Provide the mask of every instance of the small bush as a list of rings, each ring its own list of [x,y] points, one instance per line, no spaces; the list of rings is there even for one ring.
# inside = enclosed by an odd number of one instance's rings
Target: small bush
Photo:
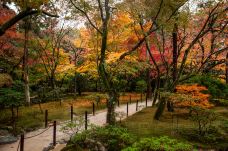
[[[138,81],[136,83],[136,91],[138,92],[142,92],[146,91],[147,87],[147,85],[146,81],[142,80]]]
[[[23,104],[24,102],[24,95],[23,91],[24,85],[23,86],[22,82],[18,81],[14,81],[13,85],[11,86],[13,87],[7,88],[1,88],[0,91],[0,105],[6,107],[15,106],[19,106]]]
[[[140,140],[141,141],[135,143],[130,147],[127,148],[121,151],[158,151],[162,150],[167,151],[188,151],[192,150],[192,146],[188,144],[181,142],[175,139],[172,139],[166,136],[163,136],[163,137],[156,138],[158,137],[144,138]]]
[[[228,106],[228,100],[224,99],[213,99],[210,101],[219,106]]]
[[[209,144],[212,147],[218,147],[218,144],[221,143],[225,142],[226,141],[224,137],[225,136],[221,134],[216,127],[212,126],[210,128],[209,126],[208,133],[205,135],[203,135],[199,134],[197,130],[195,129],[182,129],[179,133],[185,138],[190,141],[193,141],[198,143],[202,143],[208,146]]]
[[[197,83],[204,86],[208,88],[208,93],[210,93],[213,98],[227,98],[228,96],[228,85],[225,85],[227,84],[221,82],[221,80],[215,78],[209,75],[202,75],[200,76],[196,76],[188,80],[187,83]]]
[[[227,134],[228,132],[228,120],[224,120],[220,126]]]
[[[199,135],[206,136],[208,134],[209,134],[210,129],[212,126],[212,122],[214,122],[215,121],[217,117],[215,113],[213,111],[205,109],[198,107],[192,107],[190,113],[191,111],[191,115],[190,119],[195,122],[197,123],[197,128]]]
[[[135,140],[135,137],[133,136],[124,128],[113,126],[109,126],[105,127],[96,127],[89,130],[83,132],[72,137],[70,144],[71,145],[77,146],[77,145],[82,148],[99,148],[99,146],[102,146],[106,148],[107,150],[112,151],[118,151],[128,146],[133,144]]]

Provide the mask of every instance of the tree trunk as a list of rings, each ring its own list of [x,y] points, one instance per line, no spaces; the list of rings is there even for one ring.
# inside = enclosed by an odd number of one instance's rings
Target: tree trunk
[[[75,71],[74,84],[74,93],[76,96],[77,90],[77,73]]]
[[[95,92],[98,92],[98,80],[96,80],[95,88]]]
[[[77,90],[77,72],[75,71],[74,85],[74,92],[76,96]],[[76,71],[77,63],[77,59],[76,61],[77,56],[76,51],[74,51],[75,59],[75,69]]]
[[[109,99],[107,105],[108,110],[107,113],[107,123],[111,125],[114,125],[116,121],[115,116],[115,110],[116,102],[118,102],[118,94],[116,93],[110,93],[109,95]]]
[[[55,81],[55,71],[53,69],[51,72],[50,83],[53,90],[55,90],[56,86]]]
[[[81,87],[80,86],[76,87],[79,89],[77,89],[78,91],[78,95],[81,96],[82,94]]]
[[[177,58],[178,60],[177,56],[178,57],[177,42],[177,33],[178,29],[177,24],[176,22],[174,25],[173,34],[172,32],[173,42],[173,82],[175,82],[177,78]]]
[[[177,79],[177,69],[178,55],[177,40],[178,36],[177,38],[178,27],[176,22],[174,25],[172,36],[173,44],[173,70],[172,75],[173,83],[171,89],[172,92],[175,88],[175,84]],[[174,110],[173,103],[169,101],[167,101],[167,108],[169,112],[173,112]]]
[[[148,99],[151,99],[152,97],[152,91],[151,82],[150,71],[148,68],[147,73],[147,94],[146,94]]]
[[[154,119],[159,120],[164,111],[166,103],[166,100],[162,97],[160,101],[159,100],[159,104],[155,114]]]
[[[11,115],[12,123],[16,120],[15,119],[14,106],[12,104],[11,109],[11,114],[12,116]]]
[[[110,15],[110,9],[108,5],[108,1],[105,1],[105,6],[106,16],[102,21],[102,35],[101,33],[102,40],[101,45],[100,58],[98,66],[98,71],[103,83],[105,87],[106,91],[108,91],[109,97],[107,104],[108,111],[107,112],[107,123],[110,125],[114,125],[116,120],[115,119],[115,105],[118,100],[118,95],[115,89],[109,76],[110,76],[106,71],[106,67],[105,69],[106,64],[105,60],[106,56],[107,43],[108,29],[108,23]]]
[[[160,75],[158,75],[156,82],[154,92],[154,96],[153,94],[154,98],[153,96],[153,102],[152,106],[154,106],[155,105],[159,94],[160,82]]]
[[[24,65],[23,77],[25,88],[24,87],[25,97],[26,102],[30,107],[30,98],[29,83],[28,68],[28,46],[27,48],[28,42],[28,37],[29,25],[28,18],[26,18],[25,21],[25,28],[24,39],[25,37],[24,44],[24,56],[23,67]]]
[[[174,112],[174,110],[173,103],[169,101],[167,101],[167,108],[169,112]]]
[[[225,72],[226,76],[225,74],[226,78],[226,84],[228,84],[228,54],[227,52],[226,59],[226,74]]]

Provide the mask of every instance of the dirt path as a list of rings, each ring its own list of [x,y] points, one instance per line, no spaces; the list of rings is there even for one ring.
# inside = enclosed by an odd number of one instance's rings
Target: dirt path
[[[25,147],[24,151],[43,151],[45,147],[46,148],[52,143],[53,137],[53,127],[51,126],[50,128],[46,129],[41,129],[31,132],[27,133],[25,136],[25,138],[39,134],[41,135],[39,135],[31,138],[25,139],[24,146]],[[89,118],[89,123],[94,124],[100,126],[104,125],[106,122],[106,117],[107,111],[105,110],[103,110],[96,113],[95,116],[89,115],[88,120]],[[60,143],[69,140],[69,136],[60,131],[61,125],[57,125],[57,143]],[[19,141],[16,142],[11,144],[1,145],[0,146],[0,151],[17,151]],[[128,116],[130,116],[136,113],[136,103],[131,103],[133,104],[129,104],[129,107],[128,112],[129,110]],[[125,105],[121,105],[120,107],[116,107],[116,112],[122,112],[126,113],[127,109],[127,106]],[[145,102],[139,102],[138,107],[139,105],[138,111],[139,111],[143,108],[145,108]],[[148,106],[150,106],[152,105],[152,101],[148,101]],[[59,150],[60,146],[57,145],[56,149],[54,149],[55,151]],[[125,115],[125,117],[123,119],[127,117]]]

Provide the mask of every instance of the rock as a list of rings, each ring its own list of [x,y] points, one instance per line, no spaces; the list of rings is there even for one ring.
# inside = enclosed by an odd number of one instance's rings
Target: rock
[[[8,130],[0,130],[0,136],[5,136],[9,134]]]
[[[16,142],[18,139],[18,138],[11,135],[6,135],[4,136],[0,136],[0,145],[3,144],[7,144]]]
[[[88,148],[92,148],[96,151],[107,151],[107,150],[104,145],[100,142],[95,140],[90,139],[86,139],[85,142],[85,143],[87,147]]]
[[[54,149],[54,147],[52,143],[50,143],[48,147],[44,147],[42,151],[49,151],[53,149]]]
[[[58,141],[57,142],[57,143],[62,144],[66,144],[68,141],[66,139],[62,139]]]
[[[13,131],[13,127],[11,126],[3,126],[5,127],[1,127],[1,130]]]

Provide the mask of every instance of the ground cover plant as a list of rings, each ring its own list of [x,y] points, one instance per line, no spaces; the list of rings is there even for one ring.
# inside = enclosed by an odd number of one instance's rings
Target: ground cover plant
[[[217,107],[213,109],[214,113],[211,114],[216,114],[217,118],[212,120],[207,119],[205,116],[199,114],[200,117],[193,117],[189,116],[189,110],[183,109],[177,109],[173,114],[165,110],[163,115],[159,121],[153,119],[156,109],[154,108],[148,108],[139,112],[121,123],[121,125],[128,129],[130,133],[132,133],[140,138],[148,137],[153,136],[153,137],[166,136],[183,141],[187,141],[193,148],[201,147],[207,150],[208,149],[216,148],[219,149],[225,149],[227,146],[227,131],[224,124],[227,119],[227,109],[223,107]],[[200,133],[199,126],[198,122],[205,119],[209,127],[204,127],[208,134],[202,135]],[[211,115],[206,115],[209,116]]]

